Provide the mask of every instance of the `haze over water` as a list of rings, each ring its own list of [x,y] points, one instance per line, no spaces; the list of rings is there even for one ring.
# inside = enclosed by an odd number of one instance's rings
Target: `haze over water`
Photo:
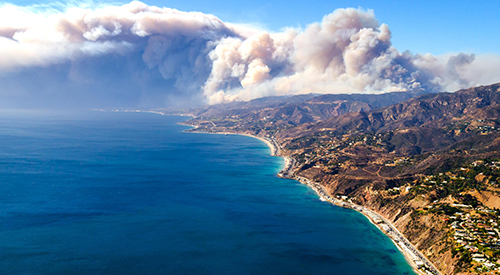
[[[146,113],[120,113],[86,112],[72,115],[5,113],[0,114],[0,274],[396,274],[413,273],[393,243],[359,213],[322,202],[311,189],[295,181],[277,178],[276,174],[283,166],[283,159],[270,156],[269,148],[259,140],[244,136],[183,133],[187,127],[175,124],[186,119]]]

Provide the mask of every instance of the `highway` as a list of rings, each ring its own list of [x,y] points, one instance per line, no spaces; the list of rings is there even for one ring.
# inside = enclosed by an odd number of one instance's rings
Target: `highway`
[[[419,251],[409,242],[399,230],[392,225],[392,223],[377,213],[363,206],[337,199],[330,196],[322,185],[316,182],[313,182],[303,177],[297,176],[291,177],[309,186],[324,200],[341,207],[351,208],[361,213],[371,220],[376,226],[387,234],[413,262],[415,267],[422,265],[426,268],[425,269],[419,268],[419,272],[426,274],[441,275],[442,273]],[[417,264],[419,260],[422,264]],[[287,173],[282,175],[291,175]],[[384,225],[389,226],[384,228]],[[283,171],[279,173],[284,173]]]

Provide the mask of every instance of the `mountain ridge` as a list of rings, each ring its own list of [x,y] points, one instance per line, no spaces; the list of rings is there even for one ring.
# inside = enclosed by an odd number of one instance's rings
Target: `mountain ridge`
[[[249,134],[271,140],[279,146],[281,155],[291,159],[294,166],[283,172],[284,176],[316,182],[325,188],[330,196],[354,203],[375,211],[391,222],[423,253],[445,274],[470,274],[480,269],[486,275],[494,266],[500,268],[500,252],[500,232],[496,238],[499,242],[499,246],[473,232],[467,239],[456,239],[450,238],[459,230],[443,220],[458,219],[454,214],[464,212],[478,221],[483,212],[500,208],[500,172],[495,163],[500,163],[500,83],[491,85],[475,87],[454,92],[418,95],[407,94],[387,95],[311,95],[293,99],[289,102],[279,98],[263,99],[249,103],[238,103],[229,108],[223,107],[210,107],[217,111],[202,111],[185,123],[197,127],[192,131],[221,132]],[[472,260],[471,251],[479,251],[487,259],[483,262]],[[488,227],[500,223],[498,215],[489,215]],[[459,209],[452,205],[465,205],[470,208]]]

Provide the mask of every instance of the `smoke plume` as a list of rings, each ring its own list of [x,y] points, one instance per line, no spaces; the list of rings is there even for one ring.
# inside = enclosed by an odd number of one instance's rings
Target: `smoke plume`
[[[245,100],[264,96],[309,93],[379,93],[399,91],[423,91],[427,92],[452,91],[461,88],[500,81],[500,77],[495,73],[500,67],[500,55],[478,55],[461,53],[438,56],[400,52],[391,45],[391,33],[388,25],[379,23],[372,10],[352,9],[339,9],[303,29],[289,28],[279,32],[269,32],[256,28],[223,22],[215,16],[196,12],[184,12],[173,9],[154,7],[135,1],[122,6],[107,6],[94,9],[78,7],[67,8],[63,11],[48,10],[4,4],[0,9],[0,105],[13,107],[62,106],[72,107],[149,106],[187,105]]]

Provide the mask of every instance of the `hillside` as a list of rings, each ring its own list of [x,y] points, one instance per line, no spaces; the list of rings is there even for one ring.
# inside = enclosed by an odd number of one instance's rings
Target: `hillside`
[[[413,127],[442,127],[453,122],[463,120],[474,117],[482,120],[495,119],[499,117],[499,107],[500,99],[499,92],[500,84],[495,84],[490,86],[479,87],[458,91],[454,93],[450,93],[428,94],[399,103],[378,109],[367,111],[354,113],[344,116],[340,116],[332,118],[308,128],[313,131],[319,129],[328,128],[340,133],[357,131],[368,132],[385,132],[398,129],[405,129]]]
[[[461,90],[453,93],[426,94],[416,97],[410,94],[376,95],[311,95],[298,97],[261,99],[257,102],[237,103],[226,106],[214,106],[200,111],[188,124],[197,127],[196,131],[246,133],[275,140],[281,146],[281,154],[296,160],[292,177],[300,177],[322,184],[331,196],[367,207],[379,213],[389,220],[422,252],[445,274],[487,273],[500,268],[500,223],[496,210],[500,198],[500,84]]]
[[[246,102],[235,102],[226,104],[182,110],[182,112],[191,114],[197,118],[191,122],[200,125],[205,118],[213,122],[218,126],[229,128],[234,127],[238,129],[246,129],[257,125],[262,129],[266,128],[275,130],[293,127],[306,123],[315,123],[330,118],[353,112],[358,112],[367,111],[394,104],[418,95],[419,94],[402,92],[376,95],[368,94],[359,94],[349,95],[345,94],[335,95],[319,95],[315,94],[275,97],[268,97],[256,99]],[[158,108],[158,111],[165,111]]]

